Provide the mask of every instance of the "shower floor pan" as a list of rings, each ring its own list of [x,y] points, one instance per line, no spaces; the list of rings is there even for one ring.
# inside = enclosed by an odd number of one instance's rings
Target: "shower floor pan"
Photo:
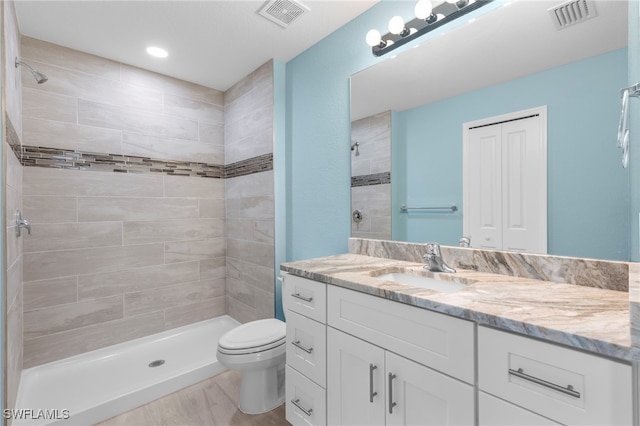
[[[216,359],[217,342],[223,334],[240,324],[226,315],[141,338],[27,369],[23,371],[15,410],[23,410],[23,419],[14,419],[13,426],[32,425],[36,426],[51,425],[90,425],[104,420],[203,380],[222,372],[224,368]],[[54,417],[48,419],[32,417]]]

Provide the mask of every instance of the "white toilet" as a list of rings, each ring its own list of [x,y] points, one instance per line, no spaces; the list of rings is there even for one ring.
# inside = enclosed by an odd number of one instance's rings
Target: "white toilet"
[[[228,332],[220,338],[217,350],[217,359],[224,367],[242,372],[239,408],[245,414],[257,414],[269,411],[282,404],[285,398],[285,384],[284,377],[286,353],[286,326],[283,321],[276,319],[264,319],[243,324]]]

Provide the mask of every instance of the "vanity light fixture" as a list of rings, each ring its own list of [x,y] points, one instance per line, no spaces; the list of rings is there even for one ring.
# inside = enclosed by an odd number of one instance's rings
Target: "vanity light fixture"
[[[165,58],[168,56],[168,52],[166,50],[156,46],[151,46],[147,47],[146,52],[150,55],[154,57],[161,58]]]
[[[370,30],[366,36],[366,42],[372,49],[373,56],[381,56],[443,25],[469,13],[493,1],[494,0],[448,0],[434,8],[430,0],[419,0],[416,4],[414,11],[417,17],[405,23],[401,16],[395,16],[389,21],[388,28],[389,32],[383,36],[375,29]]]

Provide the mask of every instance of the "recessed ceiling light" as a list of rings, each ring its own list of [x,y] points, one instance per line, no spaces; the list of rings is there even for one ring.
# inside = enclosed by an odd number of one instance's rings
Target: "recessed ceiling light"
[[[146,50],[149,55],[160,58],[164,58],[168,56],[168,52],[165,50],[159,47],[153,46],[148,46]]]

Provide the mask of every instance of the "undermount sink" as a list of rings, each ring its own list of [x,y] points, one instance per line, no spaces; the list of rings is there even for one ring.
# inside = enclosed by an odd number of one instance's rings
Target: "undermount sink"
[[[401,284],[438,291],[447,293],[454,292],[464,289],[466,285],[458,282],[441,280],[436,278],[401,272],[389,272],[378,275],[374,275],[376,278],[384,280],[391,281]]]

